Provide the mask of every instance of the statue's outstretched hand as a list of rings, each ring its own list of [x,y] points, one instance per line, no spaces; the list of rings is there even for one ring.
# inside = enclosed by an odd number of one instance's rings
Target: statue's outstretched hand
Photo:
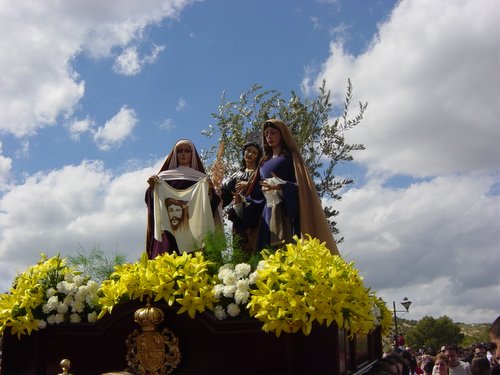
[[[153,187],[155,183],[159,180],[159,177],[157,175],[153,175],[149,177],[147,181],[150,186]]]

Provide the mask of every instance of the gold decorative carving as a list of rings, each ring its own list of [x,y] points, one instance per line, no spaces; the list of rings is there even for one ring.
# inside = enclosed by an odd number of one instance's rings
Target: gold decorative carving
[[[170,374],[177,366],[180,362],[181,356],[178,343],[178,339],[169,328],[165,328],[160,332],[157,331],[157,326],[164,320],[164,315],[162,309],[151,306],[149,302],[145,306],[135,311],[134,316],[135,322],[141,326],[141,332],[136,329],[129,335],[126,342],[128,350],[126,359],[129,367],[127,370],[139,375],[163,375]]]
[[[68,372],[69,368],[70,370],[71,363],[69,359],[62,359],[60,363],[61,369],[64,371],[61,373],[57,375],[73,375]]]

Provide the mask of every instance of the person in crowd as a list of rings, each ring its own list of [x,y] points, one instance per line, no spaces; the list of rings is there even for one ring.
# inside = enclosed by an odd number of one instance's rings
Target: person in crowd
[[[422,369],[418,366],[417,367],[417,362],[415,357],[412,354],[410,350],[405,350],[401,353],[401,357],[405,362],[409,369],[409,374],[412,375],[419,375],[423,373]]]
[[[435,374],[440,375],[446,375],[451,374],[450,369],[449,358],[446,354],[440,353],[436,356],[434,368],[435,370]]]
[[[491,367],[490,363],[486,357],[482,356],[476,356],[472,361],[471,367],[471,371],[472,375],[490,375],[491,373]]]
[[[249,187],[244,203],[241,195],[235,194],[235,208],[239,216],[244,218],[246,226],[259,228],[256,244],[252,248],[254,252],[267,247],[279,247],[286,243],[291,242],[294,235],[308,234],[326,243],[327,248],[334,254],[338,254],[338,250],[322,208],[314,183],[303,160],[292,134],[284,122],[276,119],[270,119],[264,123],[262,130],[264,156],[256,174]]]
[[[393,347],[395,352],[401,353],[404,351],[405,339],[404,337],[401,333],[397,335],[394,335],[393,342]]]
[[[488,343],[487,346],[486,358],[491,362],[493,361],[491,360],[495,358],[496,346],[496,345],[492,343]]]
[[[489,330],[490,347],[494,348],[494,352],[491,348],[492,352],[491,362],[492,364],[492,375],[500,375],[500,316],[498,316],[491,326]]]
[[[491,344],[495,344],[496,350],[494,356],[497,360],[500,360],[500,316],[498,316],[494,322],[492,324],[489,330],[489,336]]]
[[[209,231],[213,231],[221,222],[218,209],[220,198],[213,189],[194,145],[190,140],[184,139],[176,143],[157,174],[149,177],[145,198],[148,213],[146,243],[146,248],[149,258],[154,259],[158,254],[177,252],[190,252],[201,246],[204,235]],[[168,210],[173,201],[182,202],[189,206],[184,213],[189,222],[188,228],[184,228],[181,235],[176,233],[177,227],[175,219],[171,221],[173,210]]]
[[[435,361],[433,357],[429,356],[429,360],[424,363],[422,368],[424,375],[432,375],[433,373],[433,369],[435,365]]]
[[[398,375],[410,375],[410,372],[409,367],[405,361],[401,356],[401,355],[397,353],[393,353],[384,359],[395,365],[398,371]]]
[[[258,165],[262,157],[262,148],[257,142],[249,142],[244,145],[242,150],[243,156],[240,170],[233,174],[221,187],[221,195],[223,207],[228,207],[227,212],[227,217],[233,224],[233,234],[238,240],[242,249],[251,253],[251,247],[254,238],[255,228],[247,227],[242,219],[236,213],[234,208],[231,204],[234,198],[233,194],[245,195],[247,191],[249,182],[254,176]]]
[[[474,358],[481,357],[486,357],[486,347],[482,344],[480,343],[476,345],[474,349]]]
[[[444,353],[448,359],[449,371],[450,375],[471,375],[470,368],[470,364],[467,362],[459,360],[459,351],[457,345],[446,345]]]
[[[426,354],[430,355],[434,360],[434,358],[438,353],[439,352],[435,349],[431,347],[428,347],[426,351],[425,350],[425,354]]]
[[[384,358],[383,358],[376,361],[375,362],[367,373],[367,375],[402,375],[398,372],[398,368],[397,365],[388,360]]]

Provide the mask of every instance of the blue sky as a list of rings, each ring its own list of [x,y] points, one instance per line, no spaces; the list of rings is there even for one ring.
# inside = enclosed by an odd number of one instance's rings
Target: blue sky
[[[369,285],[390,304],[406,296],[414,301],[408,318],[448,315],[457,322],[491,322],[500,310],[499,152],[500,131],[498,66],[500,62],[499,3],[493,0],[349,1],[345,0],[291,1],[199,1],[169,0],[108,2],[78,0],[61,3],[57,1],[0,3],[0,68],[4,72],[0,78],[0,290],[7,290],[15,274],[38,260],[40,253],[70,255],[97,245],[105,251],[125,253],[133,261],[144,248],[145,214],[143,195],[147,180],[178,138],[191,138],[199,148],[211,146],[213,142],[200,134],[213,120],[223,90],[231,101],[255,84],[280,91],[286,99],[293,89],[302,97],[313,96],[324,78],[337,104],[342,102],[348,77],[353,81],[356,99],[370,103],[362,125],[346,133],[347,141],[365,143],[366,150],[355,155],[356,162],[342,167],[338,174],[355,177],[356,183],[338,204],[340,229],[346,241],[339,246],[342,255],[357,265]]]

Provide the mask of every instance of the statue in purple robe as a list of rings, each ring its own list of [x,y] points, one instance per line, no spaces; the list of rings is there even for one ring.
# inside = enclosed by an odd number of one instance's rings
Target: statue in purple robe
[[[157,175],[151,176],[148,180],[149,187],[146,191],[145,198],[148,213],[146,243],[146,250],[150,259],[154,259],[158,255],[164,253],[191,251],[196,250],[195,246],[200,246],[204,230],[213,229],[213,225],[220,225],[221,221],[219,215],[218,206],[220,202],[220,198],[211,187],[204,189],[192,189],[197,184],[210,182],[194,145],[190,140],[179,140],[165,160]],[[185,202],[180,206],[184,222],[195,220],[197,225],[194,231],[189,228],[189,224],[177,225],[174,213],[176,207],[172,206],[172,202],[183,202],[179,197],[184,198],[188,189],[201,194],[205,194],[209,196],[196,198],[196,205],[208,204],[208,208],[194,207],[194,202]],[[197,215],[209,215],[205,217],[192,217],[193,213]],[[191,191],[188,195],[192,199]],[[207,225],[208,221],[212,225]],[[162,214],[159,210],[163,210]],[[189,244],[193,246],[184,245]]]
[[[332,253],[338,254],[338,250],[321,205],[315,186],[299,151],[293,136],[284,122],[274,119],[267,120],[262,129],[262,134],[264,149],[264,155],[254,179],[252,181],[245,197],[235,196],[235,206],[239,216],[244,220],[247,226],[258,228],[258,235],[253,247],[253,251],[259,251],[264,248],[278,247],[291,242],[294,235],[300,236],[307,234],[324,241]]]

